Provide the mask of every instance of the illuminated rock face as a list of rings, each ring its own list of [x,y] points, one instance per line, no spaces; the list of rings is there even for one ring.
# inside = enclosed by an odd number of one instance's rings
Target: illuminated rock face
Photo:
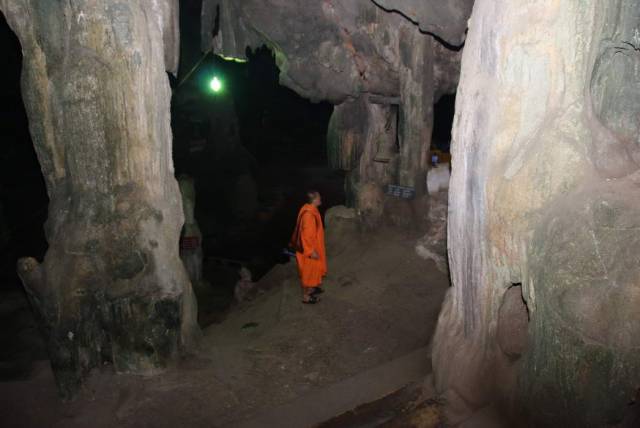
[[[372,185],[383,191],[388,183],[413,188],[416,196],[405,211],[424,217],[426,202],[426,176],[433,121],[433,106],[442,94],[454,92],[458,80],[460,53],[450,45],[460,45],[464,40],[466,24],[472,2],[468,0],[451,1],[442,6],[439,2],[354,0],[324,1],[204,0],[202,34],[203,49],[208,49],[227,57],[244,58],[246,47],[255,48],[266,44],[274,51],[280,71],[280,82],[310,100],[327,100],[337,105],[329,128],[328,149],[332,166],[350,171],[347,186],[349,200],[359,209],[357,201],[371,199],[359,197],[359,189],[370,189]],[[381,201],[395,210],[407,201]],[[377,219],[373,218],[366,221],[374,224]]]
[[[433,362],[437,389],[456,404],[458,420],[491,403],[515,418],[525,417],[538,426],[603,427],[620,423],[636,398],[640,381],[640,268],[640,187],[638,121],[640,114],[640,13],[634,0],[572,2],[545,0],[535,2],[476,0],[464,53],[453,136],[448,238],[452,286],[442,312],[434,343]],[[516,292],[524,299],[518,311]]]
[[[20,40],[24,55],[22,89],[32,135],[49,194],[50,202],[46,232],[49,248],[42,264],[29,258],[19,261],[18,271],[46,329],[51,362],[62,394],[70,398],[90,369],[110,360],[118,372],[152,373],[164,367],[177,354],[181,346],[189,346],[198,335],[192,289],[178,254],[178,239],[183,220],[179,190],[173,175],[169,105],[171,95],[165,69],[174,70],[177,64],[177,1],[150,1],[143,7],[137,2],[84,0],[70,3],[41,0],[1,0],[0,8]]]

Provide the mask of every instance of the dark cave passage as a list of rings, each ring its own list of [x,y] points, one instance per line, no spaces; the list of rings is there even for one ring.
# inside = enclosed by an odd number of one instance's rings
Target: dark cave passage
[[[289,256],[282,254],[288,243],[299,207],[304,203],[304,195],[308,189],[316,189],[324,196],[323,210],[344,203],[344,172],[328,168],[327,162],[326,133],[333,106],[327,103],[311,103],[278,83],[279,72],[272,52],[264,47],[248,53],[248,61],[241,62],[210,56],[190,67],[188,77],[175,85],[172,107],[176,177],[192,176],[196,192],[195,217],[202,235],[204,293],[199,293],[201,323],[208,324],[202,319],[217,319],[216,314],[231,303],[240,268],[244,267],[251,271],[253,281],[258,280],[276,264],[288,261]],[[221,90],[215,93],[209,86],[215,77],[221,82]]]
[[[0,252],[2,256],[0,263],[0,287],[14,287],[19,280],[15,271],[15,263],[19,257],[32,254],[41,260],[47,248],[43,226],[47,216],[48,199],[42,175],[30,136],[28,122],[22,99],[20,88],[20,77],[22,57],[19,41],[8,25],[4,17],[0,15],[0,42],[5,58],[5,64],[1,71],[3,84],[0,90],[0,112],[3,118],[0,124],[0,138],[2,142],[2,149],[0,153]]]
[[[24,377],[29,373],[32,362],[36,359],[46,359],[44,341],[39,332],[30,306],[16,270],[16,263],[19,258],[31,255],[40,260],[44,257],[47,247],[43,226],[47,217],[48,198],[40,167],[29,132],[29,127],[20,89],[20,78],[22,59],[20,43],[6,21],[4,15],[0,14],[0,49],[3,53],[5,62],[0,72],[3,84],[0,88],[0,139],[1,143],[0,158],[0,317],[3,321],[0,328],[0,382]]]
[[[451,134],[455,110],[455,94],[445,94],[434,104],[434,124],[432,138],[432,149],[436,149],[444,153],[449,153],[450,151]]]

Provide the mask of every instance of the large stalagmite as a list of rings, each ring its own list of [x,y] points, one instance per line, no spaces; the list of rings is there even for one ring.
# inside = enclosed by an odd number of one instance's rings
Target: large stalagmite
[[[453,138],[453,171],[450,194],[449,255],[453,284],[443,309],[435,339],[433,362],[437,388],[457,411],[450,415],[458,421],[490,403],[513,417],[525,416],[538,426],[608,426],[621,422],[637,397],[640,380],[640,268],[640,140],[640,10],[635,0],[519,1],[476,0],[464,53]]]
[[[178,254],[178,239],[183,218],[178,187],[173,175],[169,111],[170,91],[165,69],[173,70],[177,65],[177,1],[130,2],[125,0],[58,2],[46,0],[1,0],[0,8],[20,40],[24,55],[22,89],[32,135],[51,201],[46,229],[49,249],[41,265],[33,259],[22,259],[17,269],[48,334],[49,353],[58,384],[64,396],[72,396],[89,369],[111,360],[118,372],[152,373],[165,366],[178,352],[180,345],[189,345],[197,336],[193,293]]]

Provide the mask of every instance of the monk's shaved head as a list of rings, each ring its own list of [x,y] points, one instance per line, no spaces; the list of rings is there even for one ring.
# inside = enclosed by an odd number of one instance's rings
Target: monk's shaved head
[[[316,190],[308,190],[306,194],[308,203],[316,206],[316,207],[321,205],[321,198],[320,193]]]

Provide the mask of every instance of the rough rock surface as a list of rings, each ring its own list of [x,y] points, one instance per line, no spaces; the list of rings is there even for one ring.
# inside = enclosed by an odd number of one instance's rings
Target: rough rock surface
[[[184,226],[183,224],[180,240],[180,256],[188,275],[192,285],[194,288],[202,285],[203,275],[203,264],[202,235],[201,231],[195,216],[196,194],[196,187],[194,179],[187,175],[183,175],[178,178],[178,182],[182,200],[182,204],[184,216]]]
[[[181,345],[190,345],[197,336],[194,301],[190,284],[178,255],[178,239],[183,218],[178,187],[173,175],[169,110],[170,90],[165,70],[177,67],[177,1],[152,1],[144,2],[83,0],[72,2],[53,2],[46,0],[1,0],[0,9],[19,38],[23,51],[22,91],[33,140],[47,186],[50,202],[46,231],[49,248],[42,264],[31,258],[19,261],[18,271],[47,332],[49,355],[62,395],[71,397],[90,369],[110,360],[118,372],[152,373],[167,365],[176,355]]]
[[[635,0],[560,2],[551,0],[503,2],[494,0],[476,0],[465,47],[453,138],[453,164],[448,231],[450,268],[453,285],[443,307],[434,343],[433,362],[437,389],[467,416],[494,401],[502,411],[517,419],[524,416],[536,426],[603,427],[620,423],[636,398],[640,379],[640,312],[638,308],[640,296],[640,209],[638,119],[640,112],[638,84],[640,80],[640,13]],[[530,316],[523,342],[502,336],[500,323],[521,323],[526,309]],[[505,308],[506,293],[519,283],[526,306]]]
[[[428,173],[427,180],[428,191],[430,195],[434,195],[438,193],[443,190],[447,190],[449,188],[450,176],[450,168],[448,164],[442,164],[430,169]]]
[[[326,100],[336,104],[329,131],[328,147],[331,164],[352,172],[347,186],[350,204],[357,207],[359,186],[370,183],[382,189],[391,182],[416,189],[415,208],[409,212],[420,213],[425,205],[427,162],[433,123],[433,106],[439,96],[455,91],[461,54],[449,45],[459,45],[463,42],[471,0],[440,2],[348,0],[320,1],[247,0],[242,2],[231,0],[204,0],[202,12],[202,46],[226,57],[245,57],[245,51],[266,45],[274,51],[280,71],[280,82],[310,100]],[[373,165],[375,161],[387,163],[380,166]]]
[[[415,249],[417,255],[426,260],[433,260],[440,271],[448,275],[449,273],[447,262],[447,226],[448,204],[448,192],[441,191],[435,194],[429,196],[428,232],[416,242]]]
[[[402,14],[413,22],[418,23],[422,31],[437,35],[452,45],[459,45],[463,43],[467,24],[467,20],[471,12],[473,0],[439,2],[435,1],[411,0],[372,0],[378,5],[387,10]]]

